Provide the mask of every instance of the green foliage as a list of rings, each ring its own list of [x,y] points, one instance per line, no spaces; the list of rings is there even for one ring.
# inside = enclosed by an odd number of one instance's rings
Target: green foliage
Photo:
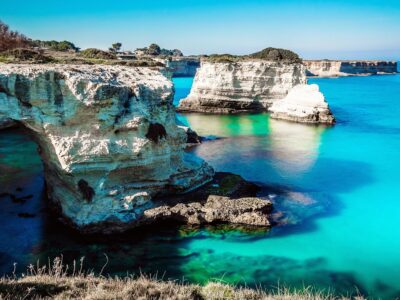
[[[122,45],[122,43],[118,42],[113,44],[112,43],[112,48],[116,50],[114,51],[119,51],[121,49]]]
[[[205,55],[206,60],[212,62],[219,63],[223,63],[236,62],[242,60],[243,58],[242,56],[238,56],[229,54],[212,54],[214,55],[206,56]]]
[[[79,48],[75,46],[72,42],[66,41],[54,41],[56,40],[48,41],[36,40],[32,42],[33,46],[44,48],[47,48],[54,51],[62,51],[60,52],[72,51],[76,52],[79,51]]]
[[[166,56],[164,57],[171,56],[183,56],[183,53],[178,49],[169,50],[167,49],[162,48],[158,45],[153,43],[154,44],[152,44],[146,48],[138,48],[137,50],[143,51],[145,55],[158,56]]]
[[[159,45],[153,43],[153,44],[150,45],[147,49],[147,54],[157,56],[155,55],[159,55],[161,54],[161,50],[160,46],[157,46]]]
[[[1,61],[11,63],[27,62],[36,63],[49,63],[54,61],[53,57],[46,56],[41,53],[40,52],[28,49],[21,48],[17,48],[17,49],[8,50],[1,53],[0,54]]]
[[[300,57],[295,53],[289,50],[269,47],[258,52],[248,55],[241,56],[237,55],[225,54],[215,54],[207,56],[204,56],[204,59],[211,62],[222,63],[236,62],[246,60],[256,59],[276,62],[293,63],[301,63],[302,61]]]
[[[302,61],[299,56],[295,53],[289,50],[269,47],[264,49],[260,51],[249,55],[248,57],[253,58],[271,61],[280,61],[292,63],[301,63]]]
[[[89,48],[80,52],[79,55],[85,58],[100,59],[117,59],[116,55],[112,53],[107,52],[99,49],[93,48]]]

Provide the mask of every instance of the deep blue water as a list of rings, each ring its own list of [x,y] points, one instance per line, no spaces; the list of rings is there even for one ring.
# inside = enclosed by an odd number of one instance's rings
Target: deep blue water
[[[104,252],[111,258],[105,272],[121,274],[141,271],[164,274],[164,278],[184,278],[189,281],[203,283],[210,279],[249,285],[260,285],[272,289],[279,284],[300,287],[311,284],[318,288],[331,289],[338,293],[354,293],[356,288],[363,293],[388,298],[400,295],[400,195],[398,171],[400,167],[400,75],[386,76],[354,77],[331,79],[311,79],[311,83],[317,83],[329,102],[338,122],[334,127],[309,126],[270,119],[267,114],[232,116],[218,116],[194,114],[177,115],[181,121],[190,125],[201,135],[215,135],[223,138],[206,142],[191,151],[204,158],[217,170],[234,172],[263,186],[260,196],[272,198],[278,211],[282,211],[281,225],[269,231],[248,232],[227,230],[213,227],[197,230],[188,227],[158,229],[132,233],[111,241],[91,240],[81,238],[66,230],[50,217],[42,197],[43,185],[42,167],[33,142],[19,130],[4,131],[0,133],[0,191],[11,191],[21,196],[33,194],[25,203],[14,203],[8,198],[1,197],[0,272],[12,272],[12,263],[17,261],[20,268],[39,259],[44,263],[49,258],[63,253],[66,262],[85,255],[85,265],[90,268],[101,268],[105,261]],[[174,80],[176,87],[176,103],[189,93],[192,78],[178,78]],[[24,212],[31,213],[34,217],[22,218],[17,215]],[[23,191],[14,191],[18,187],[22,187]]]

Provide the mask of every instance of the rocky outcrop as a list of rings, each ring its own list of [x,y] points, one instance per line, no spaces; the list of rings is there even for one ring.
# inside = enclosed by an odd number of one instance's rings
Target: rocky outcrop
[[[168,70],[172,73],[172,77],[194,77],[198,68],[200,67],[200,59],[196,57],[173,57],[165,61],[165,64]]]
[[[315,84],[309,85],[304,84],[295,86],[284,99],[274,102],[269,109],[272,118],[281,119],[304,123],[314,123],[333,124],[335,120],[323,95],[319,90],[319,86]]]
[[[201,143],[202,141],[202,137],[198,136],[198,134],[193,130],[189,127],[180,125],[177,127],[179,127],[185,131],[187,139],[186,140],[187,145],[190,146],[197,145]]]
[[[159,196],[153,199],[153,206],[144,210],[142,214],[138,216],[134,223],[129,224],[129,228],[149,225],[172,224],[199,225],[228,223],[254,226],[269,227],[273,225],[272,202],[266,199],[257,198],[257,193],[260,189],[257,185],[246,181],[241,176],[230,173],[221,172],[217,172],[211,181],[205,184],[200,188],[181,194]],[[81,232],[88,234],[100,232],[107,234],[111,234],[126,230],[127,224],[121,221],[94,223],[80,228]]]
[[[114,224],[118,224],[118,229],[134,226],[136,221],[142,217],[144,211],[154,207],[154,197],[167,194],[186,192],[202,185],[212,179],[213,171],[205,162],[183,151],[187,137],[184,130],[177,127],[172,103],[173,95],[173,83],[155,69],[113,66],[32,65],[0,65],[0,120],[10,120],[17,121],[32,132],[38,143],[44,164],[48,195],[53,204],[60,209],[63,216],[77,227],[82,228],[89,225],[106,223],[111,233]]]
[[[307,71],[307,76],[328,77],[353,76],[364,76],[368,75],[389,74],[394,74],[398,72],[397,67],[397,61],[357,61],[313,60],[304,61]]]
[[[306,79],[304,66],[300,63],[288,63],[258,60],[245,60],[234,62],[215,62],[203,61],[196,74],[192,88],[188,97],[182,100],[177,109],[179,111],[214,113],[237,113],[251,111],[266,111],[274,101],[284,98],[291,88],[299,84],[306,84]]]
[[[228,197],[210,195],[205,203],[198,202],[180,203],[173,206],[166,205],[144,211],[144,216],[145,222],[173,221],[190,225],[198,225],[218,223],[222,223],[239,224],[255,226],[271,226],[269,216],[272,210],[272,202],[258,198],[247,198],[231,199]]]

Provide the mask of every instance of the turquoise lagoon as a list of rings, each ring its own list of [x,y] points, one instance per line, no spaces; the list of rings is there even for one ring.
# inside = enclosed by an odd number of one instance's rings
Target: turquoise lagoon
[[[208,227],[200,229],[184,227],[135,231],[108,241],[82,238],[64,228],[49,213],[44,200],[42,167],[33,142],[20,129],[0,132],[0,193],[22,187],[18,195],[33,195],[23,203],[13,203],[9,198],[1,197],[0,268],[1,273],[11,273],[14,261],[22,272],[28,263],[39,261],[46,263],[48,258],[62,254],[66,262],[85,256],[85,267],[99,270],[105,263],[105,254],[111,259],[104,272],[114,274],[143,272],[158,273],[159,277],[184,279],[190,282],[204,283],[210,280],[274,289],[278,286],[302,287],[310,285],[339,294],[354,294],[358,291],[375,297],[392,298],[400,295],[400,111],[400,75],[386,76],[354,77],[331,79],[311,79],[310,83],[318,83],[339,122],[332,127],[302,125],[270,119],[267,114],[231,116],[217,116],[196,114],[176,115],[180,122],[189,125],[201,135],[220,137],[208,141],[189,151],[207,160],[216,170],[237,173],[261,186],[260,196],[273,200],[277,210],[284,212],[279,217],[280,225],[269,231],[250,231],[245,228]],[[176,90],[175,103],[188,94],[193,78],[174,78]],[[33,214],[24,218],[17,215],[25,212]]]

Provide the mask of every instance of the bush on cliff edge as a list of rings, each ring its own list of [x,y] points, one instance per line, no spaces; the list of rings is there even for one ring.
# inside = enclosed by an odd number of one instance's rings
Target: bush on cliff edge
[[[79,55],[85,58],[100,59],[117,59],[116,55],[112,53],[107,52],[99,49],[93,48],[89,48],[80,52]]]

